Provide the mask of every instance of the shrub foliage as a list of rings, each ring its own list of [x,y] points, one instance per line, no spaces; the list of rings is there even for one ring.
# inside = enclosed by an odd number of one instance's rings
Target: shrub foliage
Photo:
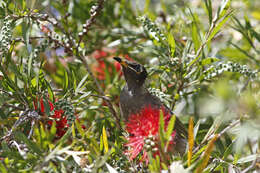
[[[259,160],[260,111],[259,106],[260,95],[259,91],[260,87],[258,72],[260,65],[260,25],[259,0],[244,1],[240,0],[205,1],[149,0],[104,0],[88,1],[84,0],[18,1],[5,0],[0,2],[0,144],[0,172],[81,172],[158,172],[164,170],[171,172],[246,172],[260,169]],[[123,57],[144,64],[149,74],[147,85],[149,91],[160,98],[181,120],[187,128],[189,135],[186,153],[183,158],[165,150],[171,141],[175,118],[174,115],[166,129],[162,116],[158,120],[159,126],[160,154],[154,154],[154,146],[150,139],[146,139],[146,149],[132,160],[127,153],[128,135],[125,126],[125,122],[121,119],[118,105],[120,92],[125,82],[119,64],[113,61],[114,56]],[[144,152],[148,162],[140,161]]]

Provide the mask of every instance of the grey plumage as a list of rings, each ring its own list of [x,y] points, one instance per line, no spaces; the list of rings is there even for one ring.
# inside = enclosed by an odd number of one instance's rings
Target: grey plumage
[[[151,106],[153,108],[159,108],[157,109],[164,108],[169,114],[173,115],[172,111],[161,102],[159,98],[153,95],[146,89],[144,85],[147,74],[146,69],[140,64],[130,61],[120,59],[122,58],[115,57],[114,59],[118,61],[121,64],[126,82],[126,84],[120,94],[120,104],[119,102],[121,114],[126,122],[130,115],[137,113],[147,106]],[[174,150],[181,155],[185,153],[187,142],[187,132],[184,126],[176,116],[175,126],[176,134],[175,140],[176,144]]]

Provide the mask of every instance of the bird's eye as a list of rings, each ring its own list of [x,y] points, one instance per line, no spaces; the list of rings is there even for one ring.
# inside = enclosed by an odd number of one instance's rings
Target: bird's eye
[[[142,72],[142,66],[138,64],[137,66],[136,64],[135,70],[138,72]]]
[[[141,73],[143,70],[142,66],[139,64],[133,64],[135,65],[131,65],[131,68],[135,70],[134,71],[138,72],[136,73]]]

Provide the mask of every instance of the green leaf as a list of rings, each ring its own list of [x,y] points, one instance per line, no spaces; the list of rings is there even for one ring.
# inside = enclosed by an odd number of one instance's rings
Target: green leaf
[[[107,136],[105,128],[105,126],[103,126],[102,131],[102,137],[105,151],[106,154],[108,151],[108,143]]]
[[[209,65],[215,62],[219,61],[219,59],[217,58],[211,57],[210,57],[203,59],[201,62],[201,64],[202,66]]]
[[[72,74],[73,78],[72,76],[73,80],[73,87],[74,91],[75,91],[77,87],[77,83],[76,76],[74,71],[72,71]]]
[[[212,15],[213,17],[212,12],[212,5],[211,0],[205,0],[205,4],[207,9],[207,13],[209,17],[209,23],[213,22],[212,21]]]
[[[196,53],[199,48],[200,46],[199,35],[198,37],[199,34],[196,23],[194,22],[192,22],[192,38],[194,45],[195,51]]]
[[[91,91],[89,91],[85,93],[81,96],[80,96],[79,100],[84,99],[90,95],[91,93]]]
[[[218,23],[209,36],[207,41],[210,41],[217,33],[218,32],[219,32],[221,28],[226,22],[230,17],[230,14],[226,15],[222,21]]]
[[[171,136],[174,129],[176,117],[175,115],[172,115],[167,127],[166,136],[165,134],[166,144],[165,149],[166,151],[170,142]]]
[[[163,112],[164,111],[160,110],[160,114],[159,125],[159,133],[161,146],[162,150],[165,146],[165,138],[164,131],[165,125]]]
[[[63,85],[64,91],[67,91],[69,82],[68,73],[65,69],[64,74],[65,80],[64,78],[65,82],[64,80],[64,87]]]
[[[76,127],[82,137],[84,136],[84,131],[81,126],[80,122],[77,120],[75,121]]]
[[[25,44],[27,47],[28,49],[29,43],[30,29],[29,30],[30,26],[29,21],[28,22],[26,18],[23,18],[23,21],[21,25],[22,27],[22,34]]]
[[[195,140],[200,126],[201,120],[199,120],[195,126],[194,129],[194,138]]]
[[[2,163],[1,161],[0,163],[0,172],[5,173],[7,173],[7,169],[5,167]]]
[[[231,143],[226,149],[223,155],[222,159],[224,160],[232,153],[234,144],[235,143]]]
[[[176,116],[174,115],[172,115],[167,127],[166,136],[166,140],[169,141],[170,137],[172,134],[175,124]]]
[[[167,38],[168,38],[168,43],[170,47],[171,55],[171,57],[174,57],[175,47],[175,41],[172,33],[170,31]]]
[[[241,164],[253,161],[260,157],[260,154],[254,154],[238,159],[236,163],[239,164]]]
[[[222,0],[219,12],[219,16],[217,17],[222,18],[225,14],[226,16],[226,13],[230,6],[231,2],[231,0]]]
[[[41,150],[37,145],[37,144],[28,139],[22,132],[17,131],[16,133],[15,131],[15,138],[20,141],[24,142],[28,147],[30,149],[34,152],[38,154],[38,155],[42,155],[42,151]]]
[[[30,79],[31,75],[32,64],[33,58],[33,53],[31,53],[29,59],[27,66],[29,67],[27,67],[28,69],[27,74]]]
[[[62,145],[65,141],[65,140],[69,138],[71,135],[72,128],[70,127],[67,131],[57,143],[57,145],[55,146]]]
[[[47,81],[46,84],[47,82],[47,86],[49,98],[52,102],[56,101],[54,99],[54,97],[53,91],[49,83]]]
[[[103,137],[104,136],[100,135],[100,145],[99,146],[100,152],[102,152],[104,147],[103,141]]]
[[[35,76],[31,81],[31,85],[32,87],[36,87],[37,85],[37,80]]]
[[[51,111],[50,109],[50,105],[48,101],[48,98],[44,96],[43,99],[44,110],[47,115],[49,116]]]
[[[52,124],[50,131],[49,139],[51,142],[54,138],[56,134],[57,129],[56,128],[56,121],[53,121]]]

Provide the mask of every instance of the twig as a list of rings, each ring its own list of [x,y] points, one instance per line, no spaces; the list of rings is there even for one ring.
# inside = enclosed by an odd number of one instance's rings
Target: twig
[[[71,48],[74,47],[76,47],[76,55],[78,56],[73,56],[76,58],[80,60],[83,64],[93,80],[94,80],[95,85],[97,86],[97,90],[99,94],[104,96],[98,96],[103,99],[104,99],[104,100],[113,116],[115,117],[117,126],[121,129],[123,129],[122,128],[120,124],[120,118],[118,117],[116,112],[110,100],[106,98],[105,98],[105,94],[98,81],[91,70],[84,56],[80,54],[79,50],[79,46],[83,38],[83,34],[82,36],[80,36],[77,46],[75,46],[73,42],[69,42]],[[84,27],[84,32],[82,32],[86,35],[90,30],[91,25],[95,23],[96,18],[100,13],[103,8],[104,0],[99,0],[97,6],[91,10],[91,15],[90,19],[87,20],[86,23]],[[57,24],[54,26],[59,26],[59,27],[63,33],[64,32],[67,36],[67,34],[64,29],[63,29]],[[51,21],[47,20],[48,22],[52,23]],[[73,53],[72,49],[71,52],[72,53]]]
[[[1,108],[6,107],[10,107],[17,110],[23,110],[26,109],[21,107],[15,106],[11,104],[4,103],[1,107]]]
[[[234,127],[240,123],[240,119],[237,120],[233,122],[219,133],[218,135],[217,133],[219,139],[224,133],[225,133],[229,130]],[[213,135],[209,136],[204,142],[200,144],[194,149],[194,153],[198,151],[202,145],[203,145],[208,141],[212,139],[215,135],[214,133]]]
[[[220,137],[229,130],[234,127],[240,123],[240,119],[237,120],[233,122],[219,133],[218,136],[219,137]],[[211,139],[210,137],[209,141]]]
[[[245,168],[242,172],[241,170],[241,173],[246,173],[250,170],[254,168],[257,162],[258,158],[256,158],[249,167]]]
[[[90,12],[91,13],[91,17],[87,20],[85,25],[84,27],[83,34],[79,36],[79,40],[77,44],[77,46],[74,45],[75,43],[71,41],[69,42],[70,46],[70,48],[76,47],[76,53],[75,59],[76,58],[80,60],[81,60],[87,71],[90,75],[94,81],[95,85],[97,86],[97,90],[99,94],[105,96],[105,94],[101,87],[99,83],[93,74],[84,56],[79,53],[79,48],[81,41],[82,43],[83,35],[87,35],[87,34],[90,30],[91,25],[95,23],[96,18],[100,13],[103,8],[104,0],[98,0],[98,2],[97,6],[93,7],[92,8]],[[116,118],[116,123],[118,127],[122,129],[120,123],[120,118],[118,117],[116,112],[110,100],[103,98],[113,116]],[[65,35],[69,36],[69,35],[64,28],[57,23],[57,19],[55,19],[55,22],[52,22],[52,21],[48,19],[48,15],[46,15],[39,19],[42,20],[46,21],[59,28]],[[30,17],[33,19],[38,21],[38,18],[32,15],[27,15],[23,16],[11,16],[15,19],[17,19],[23,17]],[[71,49],[70,50],[70,51],[73,55],[73,50]],[[66,47],[66,45],[61,45],[64,47]],[[50,36],[49,39],[53,40]],[[69,37],[68,37],[69,39],[71,38]]]
[[[108,101],[112,101],[111,100],[110,98],[106,96],[102,96],[94,94],[90,94],[91,96],[101,98],[104,100]]]
[[[216,25],[219,20],[218,16],[217,15],[219,14],[216,14],[216,15],[213,21],[212,22],[210,27],[206,35],[205,40],[202,44],[197,51],[196,56],[195,54],[195,58],[189,65],[188,69],[191,69],[194,64],[200,59],[200,55],[204,48],[206,44],[210,41],[209,38],[209,37],[213,31],[216,26]],[[224,19],[233,12],[232,10],[228,12],[223,18]]]
[[[29,120],[36,121],[34,120],[39,120],[40,118],[39,114],[36,111],[27,109],[28,110],[26,110],[19,115],[19,119],[16,121],[11,129],[6,135],[1,138],[0,137],[0,142],[7,139],[7,141],[8,139],[9,141],[13,134],[13,130],[14,132],[18,126],[25,122]],[[33,128],[35,122],[33,123],[32,124],[31,128]],[[32,135],[30,133],[29,137]],[[29,132],[31,133],[33,132]]]
[[[87,20],[84,26],[83,33],[81,34],[79,34],[79,40],[77,46],[77,51],[79,47],[84,35],[86,35],[90,29],[90,26],[94,23],[95,23],[96,18],[100,13],[103,8],[104,0],[99,0],[98,3],[98,5],[97,6],[93,6],[90,12],[91,13],[91,17]]]
[[[40,39],[49,38],[47,37],[43,36],[45,37],[41,36],[36,36],[34,37],[29,37],[29,40],[33,40]],[[15,37],[14,42],[21,42],[25,43],[24,39],[22,38],[16,38]]]
[[[93,79],[95,84],[97,87],[98,93],[104,96],[105,94],[96,78],[89,67],[89,66],[86,60],[83,56],[79,55],[78,58],[81,60],[85,67],[87,71],[90,75],[92,79]],[[104,100],[113,116],[116,118],[116,123],[119,128],[122,129],[121,125],[120,124],[120,119],[117,115],[115,110],[114,109],[112,104],[110,100],[108,100],[104,99]]]
[[[81,35],[77,45],[77,55],[78,59],[80,59],[85,67],[87,71],[90,75],[94,82],[97,87],[98,93],[101,95],[105,96],[105,94],[98,81],[94,75],[93,74],[86,60],[83,56],[79,54],[78,49],[83,37],[83,35]],[[103,8],[103,6],[104,0],[99,0],[98,3],[98,5],[93,9],[92,10],[94,11],[91,11],[91,15],[90,19],[87,20],[86,25],[85,27],[84,25],[84,33],[85,35],[89,32],[90,28],[91,25],[94,24],[95,21],[97,16],[98,16]],[[119,128],[122,129],[121,125],[120,124],[120,119],[117,115],[110,100],[104,99],[104,100],[113,116],[116,118],[116,123]]]
[[[10,97],[15,98],[12,94],[7,91],[3,90],[4,89],[0,89],[0,92],[2,92],[6,94]]]

